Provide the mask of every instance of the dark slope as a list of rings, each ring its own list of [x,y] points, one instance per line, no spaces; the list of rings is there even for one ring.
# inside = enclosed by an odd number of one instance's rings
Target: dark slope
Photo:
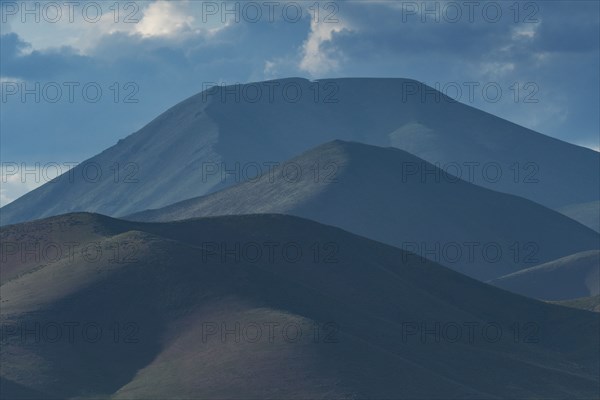
[[[546,300],[567,300],[600,295],[600,251],[587,251],[571,255],[492,280],[488,283],[519,294]]]
[[[312,81],[295,78],[210,90],[192,97],[171,108],[140,130],[84,163],[53,183],[48,183],[2,208],[0,224],[9,224],[72,211],[89,211],[118,216],[162,206],[211,192],[237,179],[230,176],[224,183],[215,175],[205,176],[206,168],[235,169],[236,164],[256,163],[263,169],[268,168],[265,163],[281,161],[326,141],[336,139],[357,141],[375,145],[398,147],[484,186],[530,199],[556,209],[600,200],[600,153],[553,139],[452,100],[417,82],[405,79],[340,79]],[[598,208],[587,213],[585,221],[598,221]],[[95,177],[98,170],[103,174],[97,181]],[[114,173],[118,164],[119,174]]]
[[[599,232],[600,232],[600,200],[595,201],[570,205],[558,209],[558,211],[583,224]]]
[[[115,246],[129,246],[128,256],[92,258],[81,251],[55,262],[13,267],[13,276],[2,283],[2,319],[1,376],[16,393],[43,393],[52,397],[147,399],[182,398],[478,398],[593,398],[598,396],[598,320],[595,314],[539,302],[477,282],[433,263],[405,257],[403,251],[327,226],[294,217],[274,215],[220,217],[160,224],[127,222],[97,215],[73,214],[1,229],[4,238],[18,238],[24,230],[37,235],[35,241],[48,244],[48,233],[61,229],[68,241],[77,233],[80,249],[92,244],[111,254]],[[68,334],[53,342],[48,326],[69,324],[76,328],[73,341]],[[94,328],[81,337],[82,328],[91,324],[105,329],[99,339]],[[42,333],[39,340],[28,330],[38,322]],[[256,248],[276,249],[257,258]],[[51,238],[53,243],[62,243],[59,233]],[[262,327],[262,335],[257,340],[256,326]],[[277,327],[270,335],[267,326]]]
[[[265,213],[281,213],[295,215],[338,227],[424,256],[468,275],[485,280],[497,277],[580,251],[598,248],[600,237],[596,232],[556,212],[524,199],[496,192],[459,180],[430,164],[404,151],[348,142],[334,141],[311,150],[289,161],[258,179],[245,182],[210,195],[188,200],[159,209],[135,214],[127,218],[144,221],[166,221],[205,216]]]

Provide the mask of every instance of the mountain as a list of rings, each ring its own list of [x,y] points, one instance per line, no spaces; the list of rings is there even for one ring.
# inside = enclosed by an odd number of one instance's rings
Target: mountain
[[[559,304],[564,306],[595,312],[600,312],[600,294],[595,296],[585,297],[571,300],[567,300],[554,302],[555,304]]]
[[[582,252],[565,257],[492,280],[489,283],[509,291],[545,300],[567,300],[600,295],[600,250]]]
[[[3,256],[12,267],[2,275],[2,345],[0,349],[2,398],[99,398],[128,399],[201,398],[222,399],[245,398],[424,398],[545,398],[597,398],[599,394],[599,320],[594,313],[549,304],[510,293],[456,273],[437,264],[405,255],[404,251],[305,219],[280,215],[253,215],[198,219],[167,223],[132,223],[95,214],[70,214],[2,228]],[[26,262],[38,254],[39,262]]]
[[[599,232],[600,232],[600,200],[589,202],[569,205],[558,209],[558,211],[583,224]]]
[[[316,80],[291,78],[280,80],[211,88],[179,103],[138,131],[51,182],[45,184],[2,208],[0,224],[5,225],[75,211],[87,211],[119,216],[166,205],[212,192],[253,175],[256,170],[266,171],[272,163],[280,162],[327,141],[339,139],[400,148],[431,162],[448,172],[488,188],[524,197],[554,209],[579,205],[600,200],[600,153],[548,137],[453,100],[429,87],[413,80],[357,78]],[[597,221],[599,213],[597,208],[591,208],[585,221]]]
[[[525,199],[492,191],[461,180],[402,150],[340,141],[333,141],[306,152],[257,178],[233,186],[212,194],[180,202],[160,209],[137,213],[126,218],[141,221],[170,221],[206,216],[264,213],[278,213],[294,215],[330,225],[413,252],[473,277],[484,280],[491,279],[580,251],[599,248],[600,237],[596,232],[556,212]]]

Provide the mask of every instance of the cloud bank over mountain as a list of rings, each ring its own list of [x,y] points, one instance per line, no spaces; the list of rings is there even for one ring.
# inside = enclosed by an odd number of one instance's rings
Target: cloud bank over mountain
[[[23,104],[19,93],[8,97],[2,108],[2,159],[7,161],[44,162],[81,161],[143,126],[146,121],[178,101],[202,90],[204,82],[224,82],[228,84],[292,76],[308,76],[314,78],[350,76],[407,76],[440,88],[452,97],[551,136],[597,149],[599,125],[595,114],[600,106],[595,90],[598,86],[598,20],[584,17],[598,14],[597,2],[543,2],[528,6],[499,3],[501,16],[497,19],[495,7],[460,8],[456,10],[442,2],[409,2],[402,7],[389,2],[374,3],[360,2],[318,3],[315,10],[307,3],[283,2],[273,9],[244,7],[242,3],[229,3],[229,14],[221,2],[143,2],[134,7],[120,6],[117,12],[105,4],[98,22],[93,18],[95,10],[90,7],[85,15],[81,4],[73,10],[73,22],[69,22],[67,9],[62,9],[62,18],[51,24],[52,12],[40,6],[40,23],[32,23],[36,15],[23,15],[23,9],[13,10],[5,0],[2,5],[3,28],[1,42],[3,64],[1,82],[25,84],[30,90],[38,82],[42,88],[49,83],[79,82],[79,88],[96,81],[104,92],[98,103],[86,102],[78,88],[74,102],[69,102],[65,86],[62,98],[54,104],[44,98],[37,104],[30,95]],[[50,145],[59,149],[49,160],[42,150]],[[137,103],[124,103],[126,95],[132,94]],[[120,90],[115,103],[115,82]],[[496,100],[498,87],[503,94]],[[37,118],[27,118],[33,111]],[[38,146],[25,146],[34,141]]]

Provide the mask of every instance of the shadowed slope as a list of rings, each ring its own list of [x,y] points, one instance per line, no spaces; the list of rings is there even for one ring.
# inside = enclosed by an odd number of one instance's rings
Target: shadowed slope
[[[54,398],[70,397],[139,399],[184,397],[219,398],[531,398],[590,398],[598,395],[598,350],[598,321],[594,314],[538,302],[483,284],[417,257],[407,258],[401,250],[301,218],[278,215],[256,215],[209,218],[168,223],[135,223],[89,214],[72,214],[32,223],[27,229],[35,233],[35,224],[61,225],[61,220],[71,221],[67,232],[111,232],[99,240],[91,234],[79,234],[82,245],[92,242],[107,251],[124,242],[135,251],[115,259],[102,257],[92,260],[82,253],[34,268],[29,265],[2,284],[2,326],[1,376],[23,390],[45,393]],[[53,342],[47,328],[50,324],[77,323],[73,341],[68,334]],[[99,339],[92,329],[81,337],[81,328],[92,324],[105,329]],[[38,323],[43,334],[34,342],[30,329]],[[12,234],[23,226],[2,227],[2,235]],[[41,233],[36,240],[46,240]]]
[[[311,150],[254,179],[206,196],[188,200],[159,209],[133,214],[129,219],[148,221],[165,221],[207,216],[259,213],[282,213],[295,215],[338,227],[424,256],[463,273],[485,280],[501,276],[576,252],[598,248],[600,237],[596,232],[556,212],[525,199],[488,190],[461,180],[404,151],[349,142],[333,141]]]

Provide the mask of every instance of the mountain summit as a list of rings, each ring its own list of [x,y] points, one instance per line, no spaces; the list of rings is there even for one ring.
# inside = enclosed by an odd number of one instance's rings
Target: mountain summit
[[[267,171],[262,175],[209,195],[183,201],[160,209],[138,213],[126,218],[135,220],[160,222],[210,216],[265,213],[279,213],[299,216],[344,229],[418,254],[479,279],[491,279],[580,251],[598,249],[598,233],[554,211],[526,199],[493,191],[464,181],[405,151],[337,140],[310,150]]]
[[[231,171],[253,164],[263,165],[282,161],[329,140],[340,139],[403,149],[439,166],[446,171],[498,191],[519,195],[555,209],[579,210],[581,205],[600,200],[599,153],[545,136],[456,101],[421,83],[406,79],[349,78],[311,81],[297,78],[211,88],[180,103],[168,110],[141,129],[52,182],[47,183],[2,208],[0,223],[4,225],[74,211],[87,211],[119,216],[162,206],[215,191],[238,180],[206,179],[204,171],[215,166]]]

